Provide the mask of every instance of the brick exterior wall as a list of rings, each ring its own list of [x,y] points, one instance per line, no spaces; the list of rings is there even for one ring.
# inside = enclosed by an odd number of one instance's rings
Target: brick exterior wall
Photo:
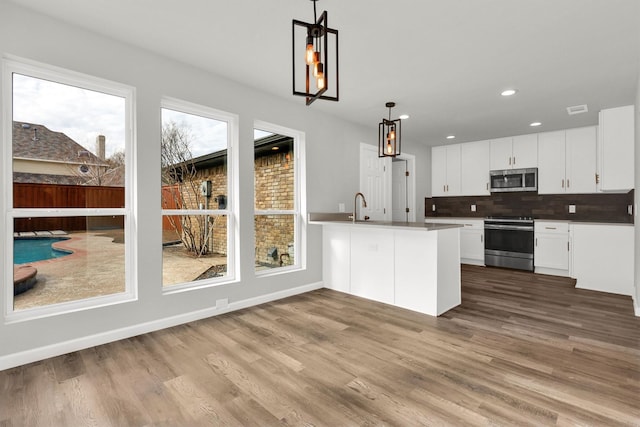
[[[273,152],[275,153],[257,157],[254,164],[256,210],[294,210],[294,165],[292,152]],[[281,260],[286,266],[294,263],[293,245],[294,241],[294,215],[261,215],[255,217],[255,261],[259,264],[279,267]],[[200,184],[208,180],[212,182],[212,196],[209,200],[209,209],[219,208],[216,199],[220,194],[228,198],[227,173],[226,164],[198,171],[192,185],[182,185],[182,192],[186,209],[198,209],[200,203],[206,203],[206,198],[200,195]],[[209,218],[209,227],[213,227],[213,232],[208,244],[210,251],[220,254],[227,254],[227,225],[226,216]],[[277,257],[268,256],[273,253],[273,248],[277,249]]]
[[[276,152],[276,153],[256,158],[254,164],[255,210],[294,210],[294,165],[292,152]],[[281,259],[285,266],[294,263],[293,245],[294,241],[294,220],[293,215],[260,215],[255,217],[255,255],[256,263],[280,266]],[[277,251],[277,258],[269,256],[274,247]],[[289,256],[281,256],[286,253]]]

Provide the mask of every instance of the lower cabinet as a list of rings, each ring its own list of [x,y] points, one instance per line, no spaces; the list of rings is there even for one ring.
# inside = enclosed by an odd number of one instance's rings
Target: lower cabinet
[[[376,230],[373,234],[370,230],[353,227],[350,232],[351,236],[351,248],[350,253],[351,267],[349,272],[351,285],[350,294],[389,304],[394,304],[394,230]]]
[[[431,223],[448,223],[459,224],[463,226],[460,230],[460,262],[464,264],[480,265],[484,267],[484,220],[471,218],[456,218],[452,219],[442,218],[426,218],[424,222]]]
[[[461,303],[459,236],[459,228],[448,228],[429,231],[381,228],[367,225],[323,225],[323,279],[325,287],[354,295],[435,316],[439,315]]]
[[[535,272],[539,273],[566,276],[570,276],[570,245],[569,222],[562,222],[535,221],[534,262]]]
[[[464,221],[457,222],[464,226],[460,230],[460,253],[461,263],[479,265],[484,265],[484,220],[464,220]]]
[[[604,224],[589,224],[571,223],[573,264],[572,275],[576,280],[576,287],[580,288],[626,295],[633,295],[634,289],[634,226],[625,224],[616,225]]]

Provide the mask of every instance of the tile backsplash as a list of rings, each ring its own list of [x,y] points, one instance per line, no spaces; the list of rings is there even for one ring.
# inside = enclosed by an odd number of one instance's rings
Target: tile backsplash
[[[634,204],[634,190],[624,194],[612,193],[552,195],[542,195],[528,192],[498,193],[486,196],[434,197],[425,199],[425,217],[474,217],[483,218],[490,215],[519,216],[531,216],[538,219],[551,219],[619,223],[633,223],[633,217],[628,208]],[[569,211],[575,209],[575,214]],[[435,204],[435,211],[431,210]]]

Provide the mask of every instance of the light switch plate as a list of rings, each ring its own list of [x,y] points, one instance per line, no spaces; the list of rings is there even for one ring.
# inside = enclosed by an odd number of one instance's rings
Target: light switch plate
[[[576,213],[576,205],[569,205],[569,213],[573,213],[572,214]]]
[[[471,210],[472,212],[476,212],[476,205],[474,204],[471,205]]]
[[[436,205],[434,204],[432,204],[432,211],[435,212],[436,210]]]
[[[345,204],[343,203],[339,203],[338,208],[339,212],[345,212]]]

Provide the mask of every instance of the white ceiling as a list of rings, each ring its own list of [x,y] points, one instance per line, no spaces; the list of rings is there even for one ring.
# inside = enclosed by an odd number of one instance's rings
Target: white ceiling
[[[305,0],[14,0],[18,4],[121,41],[147,49],[291,100],[304,108],[320,110],[375,129],[379,121],[388,114],[385,101],[396,101],[393,117],[407,112],[412,117],[403,124],[403,137],[431,145],[445,143],[445,135],[454,134],[458,142],[596,124],[599,109],[634,103],[640,66],[640,0],[318,0],[318,13],[327,9],[330,27],[340,30],[340,102],[318,101],[306,108],[303,98],[291,95],[291,20],[313,21],[313,3]],[[569,117],[565,107],[587,103],[589,113]],[[520,92],[509,98],[500,97],[501,90],[515,86]],[[542,127],[529,128],[532,121],[542,121]]]

